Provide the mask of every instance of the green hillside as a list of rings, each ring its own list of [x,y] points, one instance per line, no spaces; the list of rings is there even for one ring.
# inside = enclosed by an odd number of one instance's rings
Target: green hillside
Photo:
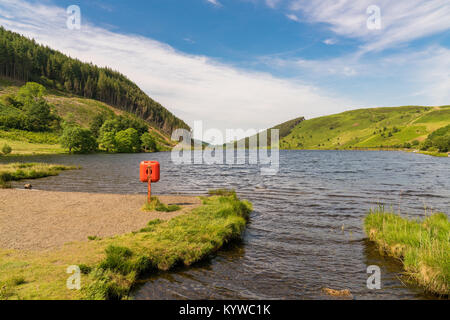
[[[281,139],[289,135],[295,127],[305,120],[305,118],[303,117],[298,117],[275,126],[275,127],[270,128],[267,134],[267,146],[271,146],[271,133],[270,129],[275,129],[279,130],[279,138]],[[249,149],[249,146],[250,136],[245,138],[238,141],[235,141],[235,147],[236,147],[241,144],[244,139],[245,143],[245,147]],[[251,136],[251,137],[255,137],[256,136]],[[259,138],[258,136],[258,140],[259,142]]]
[[[431,107],[409,106],[402,107],[360,109],[303,121],[297,125],[286,135],[280,134],[280,149],[368,149],[391,148],[419,148],[431,133],[440,128],[450,125],[450,106]],[[434,149],[432,145],[426,149]]]
[[[151,126],[167,134],[171,133],[174,129],[181,128],[189,129],[188,125],[174,115],[158,103],[145,94],[139,87],[125,76],[118,72],[107,68],[101,68],[90,63],[85,63],[67,56],[62,53],[45,46],[39,45],[34,41],[18,34],[7,30],[0,26],[0,76],[24,82],[36,82],[42,84],[48,89],[52,89],[90,99],[101,101],[116,108],[133,114],[148,122]]]
[[[129,119],[139,124],[143,131],[148,131],[155,142],[157,150],[163,151],[171,149],[174,145],[169,136],[158,128],[153,127],[143,120],[135,115],[119,109],[105,103],[92,99],[82,97],[62,91],[51,89],[43,97],[50,107],[52,113],[62,124],[66,121],[72,121],[77,125],[84,129],[92,129],[95,121],[102,117],[106,119]],[[12,147],[12,154],[44,154],[67,153],[67,149],[61,147],[60,140],[62,129],[59,124],[49,128],[40,130],[25,130],[22,128],[14,128],[2,126],[0,123],[0,148],[6,144]],[[10,102],[18,95],[19,90],[24,84],[23,82],[3,77],[0,77],[0,122],[5,118],[16,118],[21,116],[25,112],[19,107]]]

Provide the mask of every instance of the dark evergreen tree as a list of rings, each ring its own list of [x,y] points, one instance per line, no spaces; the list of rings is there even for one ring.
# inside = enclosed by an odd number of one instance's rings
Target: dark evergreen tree
[[[181,128],[190,129],[187,125],[154,100],[149,97],[135,84],[123,75],[108,68],[100,68],[92,64],[84,63],[76,59],[71,58],[59,52],[38,44],[34,41],[0,27],[0,75],[22,81],[34,81],[49,87],[90,98],[96,99],[112,105],[120,109],[133,113],[164,132],[170,134],[174,129]]]

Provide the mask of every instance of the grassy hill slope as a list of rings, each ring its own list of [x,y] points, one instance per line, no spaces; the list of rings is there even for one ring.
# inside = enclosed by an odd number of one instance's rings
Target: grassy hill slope
[[[267,134],[267,146],[271,146],[271,129],[275,129],[279,130],[279,136],[280,140],[285,137],[289,135],[295,127],[299,125],[301,122],[305,121],[305,117],[299,117],[282,123],[274,127],[270,128]],[[250,137],[248,137],[235,142],[235,147],[236,147],[241,144],[244,139],[245,143],[245,147],[249,149],[249,145]]]
[[[99,101],[82,97],[56,90],[49,90],[45,98],[52,106],[57,115],[64,119],[70,117],[74,119],[76,123],[85,128],[89,128],[95,116],[103,113],[108,114],[121,115],[139,119],[137,116]],[[32,132],[20,130],[0,130],[0,146],[7,144],[11,146],[13,150],[13,154],[46,154],[65,153],[68,152],[59,145],[59,137],[61,135],[57,132]],[[9,79],[4,77],[0,77],[0,116],[16,113],[20,111],[2,102],[8,94],[16,94],[23,82]],[[158,145],[158,149],[162,151],[171,149],[174,145],[169,136],[159,129],[149,125],[149,131]]]
[[[289,134],[284,136],[280,134],[280,149],[346,149],[359,148],[363,149],[380,148],[402,148],[409,144],[417,145],[425,140],[433,131],[450,124],[450,106],[431,107],[409,106],[402,107],[362,109],[349,111],[338,114],[321,117],[303,121],[290,130]]]
[[[0,75],[9,78],[26,82],[38,82],[48,89],[52,88],[57,90],[87,98],[98,100],[120,109],[134,114],[165,133],[170,134],[174,129],[181,128],[189,129],[189,126],[156,101],[151,98],[132,81],[122,74],[109,68],[104,68],[72,58],[60,52],[39,44],[35,41],[13,32],[7,30],[0,26]]]

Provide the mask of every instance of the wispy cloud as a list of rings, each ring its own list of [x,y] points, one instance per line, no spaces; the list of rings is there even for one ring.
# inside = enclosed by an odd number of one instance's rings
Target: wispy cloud
[[[297,22],[299,22],[300,21],[298,17],[294,14],[286,14],[286,17],[291,20]]]
[[[333,45],[337,43],[337,40],[332,38],[328,38],[330,39],[325,39],[323,42],[324,44],[329,45]]]
[[[324,0],[320,1],[300,0],[291,0],[289,7],[292,12],[301,12],[307,21],[329,24],[331,30],[338,35],[362,40],[364,43],[362,47],[362,52],[378,51],[450,29],[450,5],[448,0],[413,0],[403,1],[381,0],[356,0]],[[369,16],[366,11],[369,6],[376,4],[381,10],[382,30],[371,30],[367,28],[367,20]]]
[[[142,36],[120,34],[97,27],[84,20],[81,30],[67,30],[66,25],[66,13],[64,9],[55,6],[33,5],[21,0],[2,0],[0,7],[0,24],[9,29],[34,38],[39,42],[50,46],[74,57],[103,66],[108,66],[125,74],[152,97],[192,125],[194,120],[205,120],[205,128],[248,128],[263,129],[298,116],[312,117],[342,111],[352,106],[359,106],[348,99],[337,97],[301,80],[292,80],[275,77],[267,73],[239,69],[204,56],[184,54],[163,43]]]
[[[184,41],[190,43],[191,44],[195,44],[196,43],[195,40],[194,40],[189,37],[187,37],[183,38]]]
[[[361,95],[365,96],[364,100],[366,106],[386,106],[415,104],[430,105],[442,105],[450,103],[450,49],[438,45],[435,45],[416,51],[405,51],[383,55],[373,55],[365,57],[355,53],[328,59],[280,58],[267,57],[259,61],[281,72],[286,71],[303,75],[304,80],[311,83],[319,82],[325,89],[329,83],[334,87],[339,86],[351,92],[353,98],[362,100]]]
[[[223,5],[217,0],[205,0],[208,2],[214,5],[215,6],[219,7]]]
[[[282,1],[280,0],[265,0],[265,1],[267,5],[268,6],[272,8],[274,8]]]

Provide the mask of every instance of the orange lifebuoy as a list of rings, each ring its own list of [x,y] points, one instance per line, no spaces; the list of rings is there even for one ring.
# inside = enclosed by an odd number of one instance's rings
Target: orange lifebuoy
[[[159,162],[155,161],[142,161],[140,164],[140,181],[143,182],[148,182],[149,178],[150,173],[151,182],[158,182],[160,179],[160,166]],[[149,167],[150,169],[151,167],[151,171],[149,174]]]

